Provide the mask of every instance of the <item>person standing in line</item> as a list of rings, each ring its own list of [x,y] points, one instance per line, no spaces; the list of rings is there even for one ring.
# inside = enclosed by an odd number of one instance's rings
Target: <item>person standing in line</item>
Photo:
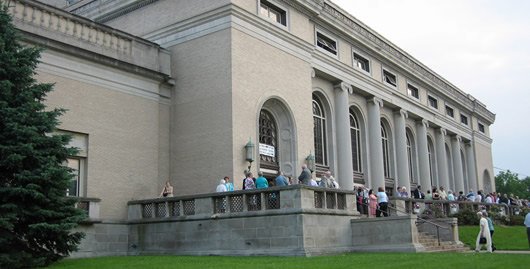
[[[255,182],[256,188],[269,188],[267,179],[263,177],[263,172],[259,171],[258,173],[258,177]]]
[[[445,191],[443,186],[440,186],[439,192],[438,192],[440,200],[447,200],[448,198],[447,193]]]
[[[321,187],[327,188],[331,187],[330,184],[330,183],[332,176],[330,171],[328,170],[325,174],[321,179],[319,185]]]
[[[227,190],[226,186],[225,185],[226,181],[223,179],[222,178],[217,186],[216,191],[217,192],[226,192]]]
[[[278,175],[275,179],[276,186],[288,186],[289,184],[289,183],[285,177],[283,171],[279,171],[278,174]]]
[[[298,178],[301,183],[302,184],[307,185],[311,185],[312,174],[310,170],[308,169],[306,164],[303,164],[301,168],[302,168],[302,171],[299,177]]]
[[[256,189],[256,187],[255,183],[253,179],[253,175],[250,171],[249,173],[248,171],[247,176],[244,181],[244,190],[249,190]]]
[[[407,190],[405,186],[404,186],[400,189],[402,190],[401,195],[402,198],[408,198],[408,194]]]
[[[289,185],[293,185],[294,184],[293,181],[292,176],[291,178],[289,175],[288,180]]]
[[[530,249],[530,213],[529,211],[526,215],[526,217],[524,219],[524,224],[526,227],[526,237],[528,237],[528,246]]]
[[[374,195],[373,189],[370,189],[369,192],[369,200],[370,200],[369,204],[370,210],[370,215],[368,216],[372,216],[372,217],[376,215],[377,203],[377,196]]]
[[[449,189],[448,194],[447,196],[448,200],[453,201],[455,201],[455,198],[452,191],[450,190]]]
[[[396,190],[395,196],[400,197],[402,197],[402,187],[400,186],[398,186]]]
[[[330,180],[330,187],[333,188],[338,189],[340,188],[339,183],[334,179],[336,178],[331,177]]]
[[[376,217],[380,217],[381,216],[381,212],[386,218],[388,215],[388,211],[387,213],[388,207],[388,197],[385,192],[383,187],[379,187],[378,189],[377,198],[378,208],[376,211]]]
[[[496,249],[496,247],[494,246],[493,239],[494,227],[492,221],[488,216],[488,214],[486,210],[483,210],[482,213],[484,217],[485,215],[486,220],[487,220],[490,232],[491,244],[491,248],[493,253]]]
[[[227,176],[224,177],[225,182],[225,186],[227,189],[227,191],[234,191],[234,187],[232,183],[230,181],[229,177]]]
[[[485,217],[486,216],[483,216],[482,212],[478,212],[477,215],[480,220],[479,224],[480,228],[479,234],[477,235],[475,252],[479,252],[482,247],[483,244],[486,244],[487,250],[487,251],[491,253],[492,252],[491,241],[491,237],[488,223]],[[485,241],[484,240],[480,238],[485,238]]]
[[[413,190],[413,197],[416,199],[424,199],[424,197],[421,190],[422,189],[421,185],[418,185],[416,189],[415,190],[414,192]]]
[[[165,197],[173,197],[173,187],[171,186],[169,181],[166,181],[166,185],[163,188],[158,198]]]

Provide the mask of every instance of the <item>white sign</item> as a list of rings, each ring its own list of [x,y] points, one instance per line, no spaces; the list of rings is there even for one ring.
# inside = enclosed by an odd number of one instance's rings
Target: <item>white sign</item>
[[[271,157],[275,157],[275,147],[270,145],[260,143],[259,146],[259,154]]]

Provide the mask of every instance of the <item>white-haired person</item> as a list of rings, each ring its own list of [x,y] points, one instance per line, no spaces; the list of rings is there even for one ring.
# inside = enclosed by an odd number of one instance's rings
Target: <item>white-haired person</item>
[[[493,252],[492,251],[491,241],[491,237],[488,222],[484,215],[483,216],[482,212],[478,212],[477,215],[480,220],[479,224],[480,230],[476,240],[476,245],[475,252],[479,252],[481,249],[483,244],[485,244],[489,253]]]

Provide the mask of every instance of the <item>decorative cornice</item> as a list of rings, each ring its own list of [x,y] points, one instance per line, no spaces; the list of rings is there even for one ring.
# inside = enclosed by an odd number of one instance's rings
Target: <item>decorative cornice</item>
[[[316,74],[316,72],[314,68],[311,68],[311,78],[315,78]]]
[[[460,135],[456,135],[452,137],[456,140],[457,140],[458,143],[461,143],[462,141],[462,137]]]
[[[436,131],[439,131],[441,135],[446,136],[447,134],[447,132],[445,128],[440,128]]]
[[[125,1],[119,5],[124,5],[119,8],[115,8],[109,12],[105,14],[91,18],[95,21],[100,23],[104,23],[121,16],[141,8],[159,0],[136,0],[134,1]],[[116,0],[96,0],[82,6],[71,11],[72,13],[80,15],[85,15],[82,13],[88,12],[91,10],[97,9],[106,4],[115,4]]]
[[[469,96],[453,86],[445,82],[445,80],[426,68],[420,63],[406,54],[402,53],[400,49],[397,49],[389,42],[380,38],[365,27],[354,21],[332,6],[320,0],[312,0],[323,7],[323,11],[327,13],[351,27],[352,30],[363,36],[378,48],[385,51],[402,63],[416,71],[424,77],[440,87],[448,93],[449,93],[456,99],[469,106],[474,108],[485,116],[488,120],[493,121],[496,115],[488,110],[482,105],[469,98]]]

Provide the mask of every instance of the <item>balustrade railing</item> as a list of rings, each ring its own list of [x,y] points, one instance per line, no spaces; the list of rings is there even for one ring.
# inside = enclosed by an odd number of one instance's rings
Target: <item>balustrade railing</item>
[[[187,216],[202,215],[208,215],[219,216],[227,214],[234,214],[250,212],[281,210],[298,209],[314,209],[332,211],[349,211],[355,214],[355,196],[353,192],[340,190],[305,186],[306,185],[292,185],[294,186],[276,187],[244,191],[239,191],[205,194],[177,197],[131,201],[128,203],[129,207],[129,219],[156,219]]]
[[[504,203],[498,204],[492,203],[461,201],[439,200],[411,199],[411,198],[390,197],[390,203],[393,207],[405,209],[403,210],[409,214],[419,214],[427,208],[435,206],[440,208],[441,211],[447,216],[458,213],[462,206],[471,206],[474,211],[485,210],[489,210],[491,206],[495,206],[500,207],[501,212],[499,213],[509,216],[518,215],[520,211],[520,207],[515,205],[508,205]]]
[[[112,28],[103,26],[92,21],[46,5],[41,4],[35,1],[17,0],[11,0],[9,9],[14,19],[56,32],[83,40],[86,42],[98,45],[125,54],[131,54],[131,47],[132,39],[125,34]]]

